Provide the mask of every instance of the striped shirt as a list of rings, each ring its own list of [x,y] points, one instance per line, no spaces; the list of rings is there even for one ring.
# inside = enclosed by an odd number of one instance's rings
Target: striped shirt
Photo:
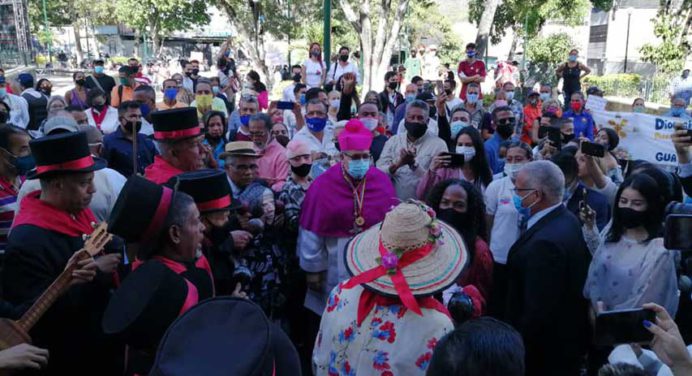
[[[0,254],[4,254],[7,244],[8,234],[18,207],[17,206],[17,200],[18,192],[17,187],[0,176]]]

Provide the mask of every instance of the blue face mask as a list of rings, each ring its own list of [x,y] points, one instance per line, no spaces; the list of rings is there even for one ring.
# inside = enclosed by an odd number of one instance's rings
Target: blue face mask
[[[212,86],[212,91],[214,95],[218,95],[220,91],[220,88],[217,86]]]
[[[4,88],[0,88],[0,98],[2,98],[6,97],[7,93],[7,89],[3,87]]]
[[[355,179],[359,180],[363,178],[366,174],[370,167],[370,159],[361,159],[359,160],[352,160],[348,162],[348,171],[349,175]]]
[[[303,106],[307,104],[307,102],[305,94],[301,94],[300,97],[300,104]]]
[[[16,157],[12,162],[13,166],[16,168],[18,175],[22,176],[25,175],[36,167],[35,161],[32,155],[28,155],[23,157]]]
[[[549,100],[551,96],[550,93],[546,93],[544,92],[539,94],[541,101],[545,102],[545,101]]]
[[[169,88],[164,90],[164,96],[167,100],[171,101],[175,99],[177,95],[178,91],[178,89],[176,88]]]
[[[530,206],[526,208],[522,206],[522,202],[527,196],[533,192],[529,192],[528,194],[523,197],[519,196],[518,194],[514,193],[512,199],[513,199],[513,203],[519,214],[526,218],[530,217],[530,207],[534,205],[535,203]]]
[[[685,111],[685,109],[684,108],[674,107],[672,109],[671,107],[671,112],[672,116],[678,117],[683,115]]]
[[[454,121],[450,124],[451,130],[451,136],[454,138],[461,130],[469,125],[469,124],[463,121],[459,120],[455,121]]]
[[[475,93],[471,93],[467,94],[467,101],[472,104],[475,104],[478,100],[479,95]]]
[[[319,132],[323,131],[326,125],[327,118],[320,118],[314,117],[312,118],[306,118],[306,121],[308,129],[313,132]]]
[[[414,101],[416,97],[416,95],[412,94],[408,95],[406,95],[405,99],[406,103],[410,103]]]
[[[474,50],[470,50],[466,52],[467,56],[467,57],[472,58],[476,56],[476,51]]]
[[[95,66],[94,68],[94,72],[97,74],[103,74],[105,70],[103,66]]]
[[[249,122],[251,116],[249,115],[244,115],[240,116],[240,121],[243,126],[248,126]]]
[[[140,104],[140,109],[142,117],[145,117],[149,115],[151,111],[150,107],[146,104]]]
[[[576,62],[577,60],[577,56],[575,55],[569,55],[568,60],[571,62]]]

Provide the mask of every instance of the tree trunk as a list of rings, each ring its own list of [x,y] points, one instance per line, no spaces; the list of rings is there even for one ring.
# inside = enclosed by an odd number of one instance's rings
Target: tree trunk
[[[518,45],[519,39],[520,37],[521,27],[517,25],[515,25],[512,29],[513,33],[513,37],[508,56],[507,60],[512,62],[515,58],[516,49]]]
[[[378,3],[377,14],[378,23],[375,37],[373,39],[372,22],[370,15],[370,0],[361,0],[358,17],[347,0],[339,0],[339,4],[348,20],[358,34],[363,60],[363,94],[371,90],[381,91],[384,86],[384,76],[388,68],[393,48],[398,36],[403,18],[410,0],[399,0],[395,14],[391,15],[392,5],[391,0],[382,0]]]
[[[77,56],[77,64],[79,64],[83,59],[83,53],[81,45],[81,36],[79,28],[79,23],[76,19],[73,24],[73,28],[75,41],[75,52]]]
[[[134,36],[134,47],[133,56],[138,58],[140,57],[139,52],[140,42],[141,32],[138,30],[140,29],[135,29]]]
[[[226,2],[221,4],[223,9],[231,20],[239,20],[234,25],[239,35],[240,45],[254,67],[257,67],[261,76],[264,76],[264,81],[269,91],[273,86],[273,76],[270,72],[268,67],[265,62],[266,52],[264,46],[264,36],[260,34],[255,44],[255,34],[257,25],[254,21],[252,26],[243,22],[237,17],[234,9]],[[243,9],[240,11],[246,11],[251,14],[252,9]]]
[[[500,1],[501,0],[484,0],[483,10],[478,27],[478,30],[476,40],[476,56],[480,59],[485,56],[485,52],[488,47],[488,42],[490,33],[494,19],[495,13]]]

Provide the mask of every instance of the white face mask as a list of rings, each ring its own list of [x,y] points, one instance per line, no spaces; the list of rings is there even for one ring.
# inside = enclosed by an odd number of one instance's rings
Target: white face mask
[[[337,110],[340,106],[340,99],[330,100],[330,106],[333,108],[337,108]]]
[[[373,131],[377,128],[378,124],[378,119],[374,118],[366,117],[364,118],[359,118],[359,119],[368,130]]]
[[[504,166],[504,171],[505,175],[510,177],[513,180],[515,180],[519,172],[526,164],[527,163],[520,163],[510,164],[506,163]]]
[[[507,102],[511,102],[513,100],[514,96],[515,93],[512,91],[510,92],[506,92],[505,95],[506,93],[506,98]]]
[[[475,148],[472,146],[457,146],[456,149],[456,153],[459,154],[463,154],[465,162],[468,162],[472,160],[476,153]]]

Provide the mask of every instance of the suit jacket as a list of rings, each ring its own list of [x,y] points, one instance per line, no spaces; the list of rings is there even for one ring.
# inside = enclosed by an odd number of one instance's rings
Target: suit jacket
[[[581,232],[579,220],[562,205],[554,209],[525,232],[510,249],[507,262],[508,276],[508,293],[505,319],[521,333],[526,347],[526,374],[534,376],[551,375],[579,375],[579,366],[589,340],[588,303],[582,293],[591,258]]]

